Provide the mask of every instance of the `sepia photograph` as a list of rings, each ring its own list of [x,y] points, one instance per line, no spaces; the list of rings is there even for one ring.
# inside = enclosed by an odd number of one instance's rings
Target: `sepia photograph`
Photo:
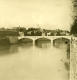
[[[77,45],[77,0],[0,0],[0,80],[77,80],[77,72],[76,67],[77,59],[76,61]]]

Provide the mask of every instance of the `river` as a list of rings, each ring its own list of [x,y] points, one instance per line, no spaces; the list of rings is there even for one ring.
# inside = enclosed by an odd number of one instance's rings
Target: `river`
[[[66,61],[67,63],[67,49],[66,45],[62,44],[59,45],[63,47],[60,47],[58,48],[54,46],[50,43],[46,44],[48,43],[44,44],[40,44],[35,46],[34,44],[34,46],[31,44],[25,44],[17,45],[5,46],[1,46],[0,49],[0,80],[69,80],[68,73],[69,72],[66,68],[64,64],[65,64]]]

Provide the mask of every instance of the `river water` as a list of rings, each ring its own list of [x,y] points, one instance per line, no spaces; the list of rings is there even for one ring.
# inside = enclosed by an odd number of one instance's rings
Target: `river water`
[[[41,44],[34,46],[36,45],[28,44],[13,45],[9,46],[1,46],[0,49],[0,80],[69,80],[68,73],[69,72],[66,68],[64,64],[66,61],[67,63],[67,46],[61,43],[62,44],[58,44],[62,47],[56,47],[54,46],[50,43],[44,43],[42,44],[41,42]]]

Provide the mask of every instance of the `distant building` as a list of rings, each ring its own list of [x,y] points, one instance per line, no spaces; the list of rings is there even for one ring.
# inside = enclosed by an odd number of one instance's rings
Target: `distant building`
[[[49,32],[48,31],[47,36],[50,36],[51,34],[51,32]]]
[[[45,34],[46,33],[42,32],[42,36],[45,36]]]
[[[27,34],[27,35],[31,35],[32,33],[32,31],[28,31]]]
[[[24,36],[24,32],[20,32],[19,30],[19,36]]]
[[[61,35],[66,35],[66,32],[65,31],[61,31],[60,34]]]
[[[68,32],[67,30],[66,35],[69,36],[70,34],[69,30]]]

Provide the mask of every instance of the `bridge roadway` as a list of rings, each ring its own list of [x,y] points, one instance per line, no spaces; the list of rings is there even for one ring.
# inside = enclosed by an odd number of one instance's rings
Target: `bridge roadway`
[[[34,43],[35,41],[36,40],[40,38],[44,38],[43,37],[51,40],[52,43],[53,41],[54,40],[59,38],[63,38],[71,40],[71,36],[19,36],[18,39],[28,38],[33,40]]]

